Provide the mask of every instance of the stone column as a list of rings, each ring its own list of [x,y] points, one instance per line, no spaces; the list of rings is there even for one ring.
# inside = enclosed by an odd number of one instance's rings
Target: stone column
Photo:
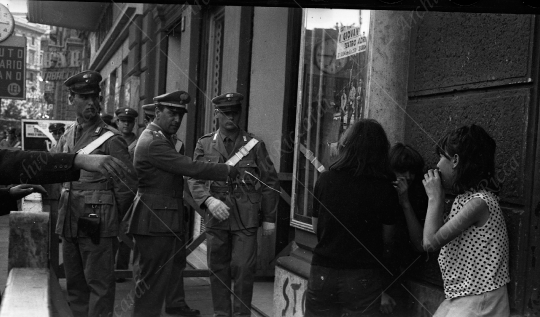
[[[375,119],[381,123],[387,133],[390,143],[403,142],[406,113],[410,47],[410,40],[412,13],[401,11],[386,11],[372,10],[370,18],[370,31],[368,37],[368,71],[366,87],[366,108],[367,117]]]

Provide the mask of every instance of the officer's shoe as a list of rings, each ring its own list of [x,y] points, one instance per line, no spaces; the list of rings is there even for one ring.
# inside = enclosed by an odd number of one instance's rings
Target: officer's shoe
[[[200,315],[200,311],[195,309],[191,309],[190,307],[186,305],[187,306],[179,307],[165,308],[165,312],[168,314],[172,315],[187,316],[198,316]]]

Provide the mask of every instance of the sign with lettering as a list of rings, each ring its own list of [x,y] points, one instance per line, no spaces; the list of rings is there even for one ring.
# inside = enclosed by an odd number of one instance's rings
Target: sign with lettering
[[[21,119],[21,128],[22,148],[23,150],[44,151],[50,151],[51,147],[55,145],[56,141],[53,135],[49,131],[49,126],[53,123],[63,123],[66,128],[73,124],[75,121],[53,120],[47,120],[25,119]]]
[[[0,44],[0,98],[17,99],[26,99],[26,87],[25,83],[26,65],[26,37],[13,36]]]
[[[336,54],[336,59],[340,59],[357,54],[366,50],[367,44],[367,37],[360,34],[360,27],[346,26],[342,26],[339,31],[337,47]]]
[[[276,265],[274,288],[274,316],[285,317],[301,317],[305,315],[305,307],[307,284],[307,280],[288,271]]]
[[[53,68],[49,69],[43,69],[45,70],[44,77],[44,81],[64,81],[68,78],[76,74],[80,71],[79,68]]]

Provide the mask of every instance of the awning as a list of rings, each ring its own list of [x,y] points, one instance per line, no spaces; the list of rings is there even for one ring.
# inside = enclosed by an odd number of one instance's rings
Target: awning
[[[110,3],[90,2],[78,1],[80,2],[70,1],[48,1],[30,0],[27,2],[28,10],[27,18],[29,22],[68,28],[86,31],[97,31],[100,18],[103,12]]]

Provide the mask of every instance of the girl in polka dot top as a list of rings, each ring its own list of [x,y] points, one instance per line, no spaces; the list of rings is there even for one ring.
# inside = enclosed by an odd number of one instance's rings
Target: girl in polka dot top
[[[428,206],[423,235],[423,246],[426,251],[434,251],[440,249],[439,262],[444,282],[445,299],[435,313],[434,317],[451,316],[461,317],[474,316],[510,316],[506,284],[510,281],[508,268],[509,250],[508,237],[505,222],[498,201],[498,184],[495,179],[494,162],[496,144],[483,128],[474,124],[451,131],[438,142],[436,152],[440,157],[436,170],[429,170],[424,176],[423,182],[428,198]],[[449,214],[444,214],[445,190],[457,195]]]

